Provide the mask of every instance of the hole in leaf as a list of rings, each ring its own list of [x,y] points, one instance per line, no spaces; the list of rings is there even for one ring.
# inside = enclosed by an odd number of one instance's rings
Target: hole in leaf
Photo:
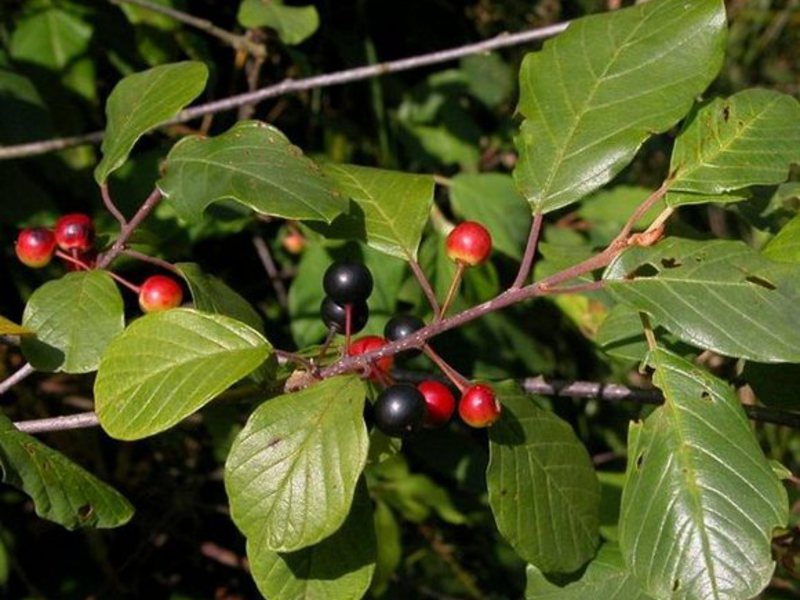
[[[674,592],[679,590],[680,586],[680,581],[679,579],[675,579],[672,585],[672,591]]]
[[[776,286],[769,281],[760,277],[753,275],[749,275],[744,279],[748,282],[770,290],[775,290]]]
[[[729,120],[730,116],[730,107],[731,106],[727,105],[723,107],[722,116],[723,114],[723,119],[726,123]]]
[[[701,394],[701,399],[706,401],[713,402],[713,398],[709,392],[704,390]]]
[[[627,274],[626,275],[626,279],[644,278],[657,276],[659,272],[652,264],[646,263],[636,268],[635,270]]]
[[[81,521],[85,521],[89,519],[92,515],[94,510],[93,506],[90,504],[85,504],[78,508],[78,517]]]
[[[669,257],[661,258],[661,264],[664,268],[669,269],[679,267],[682,265],[681,261],[676,258]]]
[[[640,470],[643,462],[644,457],[644,453],[640,453],[638,457],[637,456],[635,464],[637,470]]]

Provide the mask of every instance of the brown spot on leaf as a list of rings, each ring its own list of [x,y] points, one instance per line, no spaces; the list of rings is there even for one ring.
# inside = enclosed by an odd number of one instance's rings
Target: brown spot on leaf
[[[93,506],[90,504],[85,504],[78,508],[78,516],[79,520],[83,521],[87,521],[93,514],[94,510]]]
[[[730,107],[729,105],[725,105],[722,112],[723,120],[723,121],[727,122],[730,118]]]
[[[682,264],[680,260],[676,258],[672,257],[666,257],[661,259],[661,264],[664,268],[668,269],[680,267]]]
[[[769,290],[775,290],[776,286],[769,281],[765,279],[755,275],[750,275],[745,277],[745,281],[761,287],[765,288]]]
[[[268,443],[267,448],[271,448],[283,441],[283,439],[279,437],[275,438]]]

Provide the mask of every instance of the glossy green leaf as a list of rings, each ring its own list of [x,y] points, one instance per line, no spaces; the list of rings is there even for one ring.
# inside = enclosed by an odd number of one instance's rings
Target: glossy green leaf
[[[765,258],[742,242],[724,241],[697,241],[668,237],[652,248],[630,248],[612,262],[604,275],[609,291],[621,301],[636,309],[652,315],[659,324],[686,342],[721,354],[765,362],[800,362],[800,313],[796,310],[800,299],[800,275],[793,265],[778,263]]]
[[[91,25],[70,12],[53,7],[32,14],[20,20],[11,37],[10,44],[10,51],[13,58],[19,61],[28,62],[59,73],[87,52],[92,34]]]
[[[314,162],[309,159],[276,128],[258,121],[241,121],[221,135],[211,138],[193,136],[185,138],[173,147],[167,158],[165,175],[158,182],[159,187],[178,215],[186,221],[195,222],[201,220],[205,209],[212,203],[227,199],[236,201],[261,214],[301,220],[311,219],[329,222],[337,215],[347,208],[347,201],[335,193]]]
[[[327,236],[361,239],[369,246],[384,253],[407,260],[416,260],[418,248],[433,200],[434,182],[432,176],[405,173],[352,165],[329,164],[323,165],[323,171],[336,185],[342,194],[352,199],[349,212],[335,221],[329,231],[322,231]]]
[[[792,163],[800,163],[800,103],[791,96],[767,89],[748,89],[726,99],[718,98],[698,110],[678,137],[673,151],[670,170],[675,174],[670,190],[683,193],[679,196],[668,195],[667,202],[672,205],[708,201],[703,195],[708,195],[719,203],[722,194],[755,185],[781,184],[787,177]],[[735,200],[741,197],[734,194],[729,197]]]
[[[291,553],[278,553],[257,545],[253,539],[247,541],[247,552],[253,576],[260,591],[267,598],[286,600],[358,600],[362,598],[370,584],[376,561],[376,543],[371,504],[366,486],[361,484],[356,491],[350,512],[342,526],[329,537],[312,546]]]
[[[2,481],[23,491],[32,498],[37,515],[72,530],[82,527],[111,528],[126,524],[133,515],[133,508],[123,496],[57,451],[46,446],[33,437],[18,430],[7,417],[0,415],[0,466],[2,470]]]
[[[246,425],[235,441],[226,463],[225,480],[233,521],[246,536],[252,548],[289,552],[308,547],[329,536],[339,529],[349,513],[356,484],[365,464],[368,450],[368,436],[362,414],[366,391],[363,382],[355,376],[342,376],[325,380],[301,391],[280,396],[264,403],[252,413]]]
[[[39,370],[52,372],[83,373],[96,370],[103,354],[110,342],[124,327],[124,309],[122,297],[113,279],[104,271],[97,270],[71,273],[57,280],[49,281],[37,289],[31,296],[26,306],[23,317],[23,326],[35,332],[36,336],[22,338],[22,350],[29,362]]]
[[[601,547],[596,556],[588,565],[587,569],[578,580],[561,587],[549,582],[539,569],[531,565],[527,566],[527,583],[525,595],[526,600],[585,600],[590,597],[599,600],[652,600],[653,598],[642,591],[637,581],[628,572],[618,546],[614,544],[606,544]]]
[[[17,324],[10,320],[0,315],[0,335],[30,335],[34,333],[32,330]]]
[[[450,199],[456,214],[466,220],[481,222],[491,233],[494,248],[513,258],[520,259],[524,250],[530,228],[531,214],[528,206],[517,190],[511,175],[491,173],[487,174],[460,174],[453,178],[450,190]]]
[[[261,365],[271,352],[271,346],[258,332],[240,322],[225,316],[204,313],[191,309],[179,308],[146,315],[134,322],[110,344],[101,361],[94,387],[95,408],[102,426],[110,436],[120,439],[139,439],[166,430],[202,407],[223,391]]]
[[[243,0],[239,7],[237,18],[242,26],[248,28],[268,27],[275,30],[283,43],[291,45],[299,44],[312,35],[319,28],[319,15],[314,5],[296,6],[285,6],[282,0]]]
[[[106,104],[107,123],[101,150],[103,157],[93,173],[97,184],[103,184],[111,173],[121,166],[140,137],[160,124],[174,116],[201,93],[208,77],[208,69],[203,63],[192,61],[157,66],[142,72],[130,75],[121,80],[113,89]]]
[[[573,572],[594,556],[598,541],[600,487],[588,453],[569,425],[554,414],[537,406],[533,398],[524,395],[515,384],[505,384],[496,390],[503,407],[502,419],[490,429],[490,460],[487,472],[489,502],[500,532],[522,558],[545,572]]]
[[[631,423],[628,442],[629,461],[622,501],[620,524],[620,545],[626,564],[645,590],[659,598],[694,600],[698,598],[728,599],[753,598],[769,583],[775,566],[770,552],[773,528],[784,526],[789,518],[787,493],[767,462],[734,391],[724,382],[666,350],[658,349],[650,355],[650,364],[655,368],[654,383],[663,391],[666,402],[641,423]]]
[[[195,263],[177,263],[176,267],[188,284],[194,303],[194,307],[200,311],[224,315],[231,317],[248,325],[259,332],[264,332],[264,324],[261,317],[251,304],[219,278],[207,274]]]
[[[784,225],[776,235],[766,245],[762,250],[762,254],[769,259],[780,262],[796,263],[800,263],[800,215],[797,215]]]
[[[641,144],[652,134],[668,130],[688,111],[694,100],[715,77],[722,63],[726,28],[725,8],[722,1],[683,2],[672,0],[654,0],[636,6],[574,21],[565,32],[545,44],[543,50],[526,56],[520,71],[520,111],[525,118],[516,141],[520,156],[514,174],[517,184],[534,209],[549,212],[577,200],[611,180],[634,156]]]

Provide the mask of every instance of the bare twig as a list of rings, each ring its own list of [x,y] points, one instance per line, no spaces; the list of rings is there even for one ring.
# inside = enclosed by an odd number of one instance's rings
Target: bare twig
[[[29,363],[26,363],[14,373],[5,379],[0,384],[0,395],[4,394],[11,388],[18,383],[22,381],[36,371]]]
[[[417,280],[427,299],[434,315],[439,315],[440,308],[434,291],[427,277],[418,262],[411,258],[408,262],[413,274]]]
[[[130,221],[121,229],[120,234],[110,249],[99,257],[97,263],[97,268],[104,269],[108,267],[125,249],[125,245],[132,234],[141,223],[159,203],[162,198],[160,191],[156,188],[147,198]]]
[[[101,196],[108,211],[112,214],[123,228],[128,224],[125,218],[116,206],[111,197],[107,182],[100,185]]]
[[[502,34],[489,40],[417,56],[295,80],[287,79],[282,82],[250,92],[203,104],[183,111],[163,125],[182,123],[204,115],[235,109],[242,105],[255,104],[267,99],[295,92],[332,86],[451,61],[471,55],[551,37],[565,30],[570,22],[565,22],[534,29],[512,34]],[[0,147],[0,160],[38,155],[79,145],[100,142],[104,132],[93,132],[83,135]]]
[[[279,303],[281,307],[286,308],[288,305],[288,297],[285,285],[268,246],[262,237],[255,235],[252,238],[252,242],[256,250],[258,256],[267,273]]]
[[[516,288],[522,287],[529,277],[531,273],[541,231],[543,222],[543,215],[541,211],[537,210],[534,215],[524,255],[517,275],[511,287]]]
[[[166,6],[153,3],[146,0],[108,0],[114,5],[129,4],[143,8],[147,10],[167,16],[177,21],[196,28],[223,41],[235,49],[245,51],[256,57],[266,57],[266,50],[264,46],[254,42],[246,36],[235,34],[216,26],[212,22]]]
[[[84,412],[71,415],[23,421],[13,423],[18,429],[26,433],[39,433],[70,430],[95,427],[99,425],[99,421],[95,412]]]

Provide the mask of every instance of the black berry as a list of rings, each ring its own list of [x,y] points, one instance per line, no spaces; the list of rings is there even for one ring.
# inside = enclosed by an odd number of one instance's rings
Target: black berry
[[[329,329],[333,329],[339,333],[344,333],[346,325],[346,310],[345,306],[339,304],[327,296],[322,302],[320,311],[322,320]],[[351,304],[351,335],[360,332],[365,326],[368,320],[369,314],[369,310],[366,302],[363,301]]]
[[[424,322],[418,317],[411,315],[396,315],[389,320],[386,325],[384,331],[384,337],[391,342],[400,340],[416,332],[424,326]],[[407,357],[417,356],[422,352],[418,349],[410,349],[400,353]]]
[[[382,391],[376,400],[374,406],[374,417],[375,425],[379,430],[392,437],[400,437],[415,431],[421,427],[425,417],[426,405],[424,396],[414,386],[407,384],[395,384]]]
[[[326,270],[323,280],[323,285],[325,292],[332,300],[341,305],[366,301],[373,289],[373,280],[370,272],[363,264],[355,263],[335,263]]]

